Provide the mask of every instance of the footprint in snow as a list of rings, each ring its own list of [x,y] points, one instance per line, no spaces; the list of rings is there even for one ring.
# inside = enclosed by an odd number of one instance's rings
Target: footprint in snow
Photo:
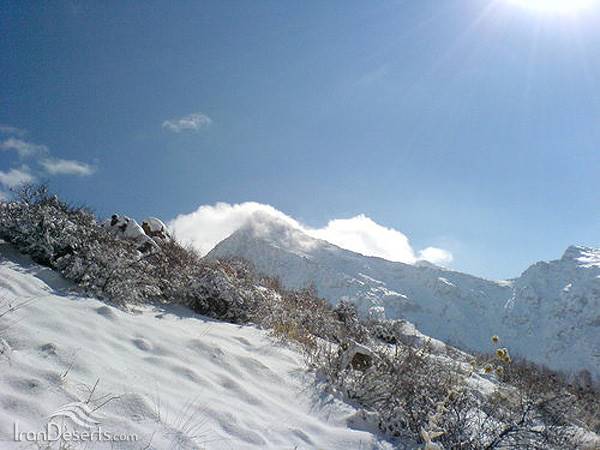
[[[102,306],[95,309],[96,313],[106,318],[107,319],[112,321],[116,320],[116,316],[113,310],[109,307],[105,305],[106,306]]]
[[[132,339],[132,343],[140,350],[149,352],[153,350],[153,347],[151,343],[145,339],[141,338],[134,338],[136,339]]]
[[[57,353],[57,346],[53,343],[46,343],[40,347],[40,351],[47,354],[47,355],[51,355],[55,356]]]

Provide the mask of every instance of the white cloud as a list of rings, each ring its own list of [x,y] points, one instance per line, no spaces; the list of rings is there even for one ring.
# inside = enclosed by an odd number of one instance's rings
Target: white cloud
[[[212,119],[203,113],[197,112],[180,118],[176,118],[167,120],[162,123],[162,128],[166,129],[173,132],[178,133],[186,131],[197,131],[202,128],[207,127],[212,123]]]
[[[34,159],[44,170],[47,174],[54,175],[66,175],[87,176],[95,173],[95,167],[86,163],[74,160],[69,160],[51,157],[48,147],[45,145],[29,142],[20,138],[25,134],[25,131],[12,126],[0,124],[0,133],[11,136],[0,142],[0,151],[14,151],[22,158],[30,157]],[[24,166],[19,169],[13,169],[7,172],[0,172],[0,183],[10,187],[14,187],[24,183],[35,181],[35,177],[28,167]]]
[[[397,230],[380,225],[365,215],[359,215],[352,218],[331,220],[323,229],[308,230],[309,234],[332,243],[338,246],[369,256],[377,256],[392,261],[397,261],[413,264],[417,259],[406,235]]]
[[[406,235],[395,229],[382,226],[365,215],[359,215],[349,219],[332,219],[324,228],[315,228],[307,227],[291,217],[269,205],[252,202],[238,204],[218,203],[214,206],[208,205],[201,206],[193,213],[180,215],[170,222],[170,226],[178,239],[197,248],[202,254],[206,254],[218,243],[246,224],[261,222],[267,217],[300,230],[313,237],[325,240],[340,247],[369,256],[377,256],[388,260],[412,264],[420,260],[426,260],[435,264],[446,264],[452,262],[452,254],[446,250],[430,247],[420,251],[417,256]]]
[[[0,201],[7,201],[9,197],[8,193],[4,192],[5,191],[0,191]]]
[[[434,264],[442,265],[446,265],[450,264],[453,260],[453,255],[448,251],[440,248],[434,247],[427,247],[419,252],[419,260],[423,260],[428,261]]]
[[[252,202],[246,202],[241,204],[218,203],[214,206],[210,205],[201,206],[194,212],[178,216],[169,224],[178,239],[187,244],[191,244],[203,254],[207,253],[218,243],[248,223],[263,215],[284,221],[294,227],[300,228],[300,224],[283,213],[268,205]]]
[[[9,170],[8,172],[0,171],[0,184],[1,184],[9,188],[14,188],[24,184],[29,183],[35,181],[35,177],[31,174],[27,166],[23,166],[20,168],[14,168]]]
[[[24,136],[26,133],[26,131],[22,129],[8,125],[2,124],[0,124],[0,132],[1,134],[5,134],[19,136]]]
[[[22,140],[17,138],[12,137],[7,139],[0,143],[0,149],[7,151],[16,151],[20,157],[26,157],[44,154],[48,152],[48,148],[44,145],[36,144]]]
[[[55,158],[48,158],[41,161],[40,162],[46,172],[52,175],[66,175],[87,176],[93,174],[95,170],[95,168],[89,164],[74,160],[67,160]]]

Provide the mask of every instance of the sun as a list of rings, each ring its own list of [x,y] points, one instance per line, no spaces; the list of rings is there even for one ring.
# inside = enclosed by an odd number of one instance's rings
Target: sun
[[[545,13],[564,14],[571,14],[576,13],[597,3],[597,0],[509,0],[511,2],[530,9]]]

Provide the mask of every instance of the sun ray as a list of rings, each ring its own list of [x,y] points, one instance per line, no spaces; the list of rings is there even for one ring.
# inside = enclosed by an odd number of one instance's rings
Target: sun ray
[[[513,3],[529,9],[545,13],[562,14],[571,14],[576,13],[592,6],[598,3],[597,0],[507,0]]]

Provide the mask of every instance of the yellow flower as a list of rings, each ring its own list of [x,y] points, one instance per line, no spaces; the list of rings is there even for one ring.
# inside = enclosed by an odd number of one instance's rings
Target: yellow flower
[[[493,368],[491,364],[487,364],[484,368],[484,372],[487,374],[491,373],[493,370]]]
[[[495,335],[491,337],[491,339],[494,344],[497,344],[500,340],[499,336]]]
[[[511,361],[511,358],[509,352],[507,348],[501,348],[503,349],[498,349],[496,353],[499,358],[500,359],[505,362],[508,363],[512,362]],[[498,353],[501,352],[500,354]]]

